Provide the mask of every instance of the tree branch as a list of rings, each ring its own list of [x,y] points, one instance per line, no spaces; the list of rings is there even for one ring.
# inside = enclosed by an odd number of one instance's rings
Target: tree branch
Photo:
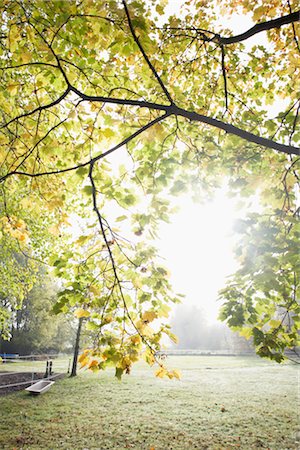
[[[222,129],[228,133],[236,135],[248,141],[282,152],[282,153],[299,155],[299,148],[282,144],[272,140],[258,136],[227,123],[216,119],[193,112],[188,111],[178,107],[174,104],[169,106],[138,100],[131,100],[97,96],[90,96],[82,93],[75,88],[71,87],[70,89],[83,99],[90,101],[103,101],[103,102],[144,107],[150,109],[165,111],[169,115],[177,115],[185,117],[191,120],[206,123],[219,129]]]
[[[47,105],[41,106],[30,112],[18,116],[2,126],[1,128],[7,127],[11,123],[23,117],[27,117],[37,112],[51,107],[59,103],[71,90],[84,100],[91,101],[108,103],[143,107],[152,110],[160,110],[165,112],[165,114],[147,125],[146,129],[153,125],[155,123],[170,115],[181,116],[194,121],[202,122],[240,137],[250,142],[288,154],[293,155],[291,154],[299,155],[299,148],[282,144],[272,140],[258,136],[227,123],[210,117],[180,108],[174,104],[169,106],[138,100],[131,100],[97,96],[91,96],[82,93],[70,85],[65,92],[55,101]],[[100,156],[103,157],[115,150],[142,132],[145,129],[143,128],[127,138],[122,143]],[[90,163],[90,161],[69,169],[65,169],[64,171],[68,171],[81,167]],[[63,171],[58,171],[56,172],[48,172],[42,173],[45,175],[57,173],[62,173]],[[29,176],[33,176],[33,174],[25,174]],[[40,174],[35,174],[35,176],[40,176]],[[19,172],[13,172],[16,173],[22,174]]]
[[[225,104],[225,109],[227,112],[228,108],[228,99],[227,80],[226,74],[225,59],[225,52],[224,47],[225,46],[221,45],[221,54],[222,72],[224,84],[224,88]]]
[[[77,89],[71,85],[70,90],[75,93],[84,100],[88,101],[101,102],[106,103],[117,104],[125,106],[135,106],[147,108],[153,110],[160,110],[166,112],[169,107],[168,105],[159,104],[151,102],[143,101],[139,100],[123,99],[110,97],[98,96],[87,95],[81,92]]]
[[[58,66],[54,64],[41,62],[29,62],[31,63],[26,63],[20,64],[13,66],[0,67],[0,70],[14,69],[29,66],[36,66],[34,65],[41,66],[45,66],[54,68],[59,69],[60,69],[59,66]]]
[[[13,122],[25,117],[28,117],[35,114],[37,112],[39,112],[43,110],[48,109],[58,104],[67,96],[70,91],[70,87],[68,87],[64,93],[54,101],[48,104],[40,106],[31,111],[27,113],[22,114],[12,119],[0,127],[0,129],[6,128]]]
[[[187,118],[192,121],[196,121],[204,123],[225,131],[230,134],[238,136],[245,140],[255,143],[259,145],[279,151],[282,153],[299,155],[300,148],[292,146],[285,145],[269,139],[258,136],[227,123],[216,119],[193,112],[187,111],[176,106],[172,106],[172,114],[173,114]]]
[[[93,158],[86,162],[81,163],[75,166],[64,169],[52,171],[43,172],[39,173],[30,173],[18,171],[13,171],[7,174],[0,178],[0,182],[2,182],[9,177],[13,175],[20,175],[27,176],[32,178],[50,175],[60,174],[76,170],[79,168],[84,167],[88,165],[93,164],[97,161],[107,156],[120,148],[128,143],[137,136],[161,121],[168,117],[170,114],[167,113],[163,115],[158,117],[141,128],[126,138],[121,142],[105,152]]]
[[[138,106],[156,110],[160,110],[165,112],[165,114],[155,119],[125,139],[120,143],[103,153],[88,161],[69,168],[55,171],[49,171],[38,173],[30,173],[17,171],[13,171],[0,178],[0,182],[12,175],[22,175],[32,177],[37,177],[47,175],[60,174],[78,169],[107,156],[129,142],[141,133],[167,117],[172,115],[184,117],[192,121],[204,123],[225,131],[230,134],[238,136],[250,142],[288,154],[293,155],[299,155],[299,148],[292,146],[288,146],[269,139],[258,136],[227,123],[198,113],[185,110],[174,105],[167,106],[149,102],[134,100],[119,99],[99,96],[89,96],[82,93],[72,87],[68,87],[64,94],[58,99],[50,104],[42,106],[28,113],[19,116],[13,119],[1,127],[6,127],[14,121],[33,114],[38,111],[49,108],[54,105],[58,104],[70,91],[74,92],[84,100],[126,105]]]
[[[170,101],[171,105],[174,103],[169,92],[168,91],[161,79],[144,50],[134,30],[130,16],[127,5],[125,0],[122,0],[123,5],[124,7],[128,22],[130,30],[134,40],[138,46],[147,64],[155,77],[159,83],[162,89],[169,101]]]
[[[145,337],[140,331],[135,324],[132,318],[125,299],[122,286],[121,281],[119,277],[115,260],[111,249],[109,240],[107,238],[101,214],[97,205],[97,192],[93,175],[94,162],[90,162],[89,177],[92,189],[93,210],[94,210],[97,216],[100,229],[102,235],[105,243],[106,248],[108,252],[114,276],[115,281],[114,286],[115,284],[118,288],[123,305],[124,312],[138,335],[139,335],[143,343],[149,348],[152,353],[154,358],[157,362],[155,355],[155,351]],[[124,332],[125,330],[125,322],[124,324]]]
[[[28,152],[24,157],[22,161],[19,163],[15,169],[16,172],[20,166],[21,167],[25,162],[32,154],[37,147],[50,135],[52,131],[53,131],[65,122],[67,121],[67,117],[66,119],[64,119],[55,125],[50,128],[44,136],[40,138]]]
[[[196,32],[201,39],[208,42],[215,42],[221,45],[227,45],[235,43],[241,42],[263,31],[270,30],[274,28],[279,28],[284,25],[296,22],[300,20],[300,11],[299,11],[268,21],[259,23],[255,25],[245,32],[235,36],[227,37],[223,37],[216,33],[206,30],[199,28],[194,27],[186,28],[179,28],[167,27],[164,29],[171,30],[183,31],[187,30]],[[213,37],[208,37],[205,33],[209,33]]]
[[[298,40],[296,31],[294,23],[292,23],[293,35],[295,43],[300,54],[300,47],[299,42]],[[287,1],[290,12],[291,13],[292,13],[292,9],[290,3],[290,1],[289,0]]]
[[[255,34],[275,28],[279,28],[284,25],[292,23],[300,20],[300,11],[298,11],[293,13],[268,21],[257,24],[245,32],[241,34],[227,38],[219,36],[218,41],[219,43],[225,45],[243,41],[255,35]]]

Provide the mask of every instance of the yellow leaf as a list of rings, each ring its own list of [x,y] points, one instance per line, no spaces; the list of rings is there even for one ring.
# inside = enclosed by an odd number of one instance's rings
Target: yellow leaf
[[[106,324],[108,324],[112,322],[113,321],[113,317],[111,315],[107,315],[106,317],[105,315],[103,322]]]
[[[253,12],[253,18],[252,16],[253,21],[258,21],[264,15],[267,10],[267,9],[264,5],[257,7]]]
[[[99,104],[95,102],[91,102],[90,105],[92,113],[93,112],[95,112],[99,110]]]
[[[140,320],[136,323],[136,327],[139,332],[144,336],[151,337],[153,336],[153,329],[149,326],[144,322],[144,321]]]
[[[71,118],[75,118],[76,116],[76,110],[72,110],[69,114],[68,117]]]
[[[141,331],[145,325],[143,321],[142,320],[138,320],[135,324],[135,325],[137,329],[137,330]]]
[[[269,321],[269,323],[271,327],[272,328],[274,329],[279,327],[282,323],[280,320],[275,320],[273,319]]]
[[[87,358],[87,355],[89,351],[87,350],[85,350],[78,358],[78,362],[80,363]]]
[[[250,339],[252,335],[252,328],[248,327],[246,327],[242,329],[239,333],[239,335],[247,339]]]
[[[131,362],[135,362],[139,361],[140,357],[139,353],[137,352],[131,352],[129,358],[130,356],[130,360]]]
[[[121,363],[118,364],[118,368],[119,367],[125,370],[126,369],[131,366],[131,361],[129,357],[127,356],[126,356],[122,359]]]
[[[88,311],[81,308],[79,309],[77,309],[74,313],[74,315],[78,318],[82,318],[91,316],[90,315],[90,313]]]
[[[157,316],[156,312],[152,311],[148,311],[144,312],[142,316],[142,320],[146,322],[150,322],[157,318]]]
[[[88,365],[88,369],[94,368],[98,367],[99,362],[95,359],[94,359],[90,361]]]
[[[166,317],[166,319],[169,315],[169,313],[171,309],[168,305],[165,304],[161,306],[158,312],[158,316],[161,317]]]
[[[146,349],[146,350],[143,354],[143,358],[147,363],[148,364],[151,366],[155,363],[155,358],[153,354],[150,349]]]
[[[23,198],[20,202],[21,206],[26,209],[28,209],[32,208],[33,204],[32,200],[28,198],[24,197],[26,198]]]
[[[31,61],[32,56],[30,52],[22,52],[21,57],[22,62],[26,64]]]
[[[11,236],[19,240],[20,242],[27,241],[28,237],[27,233],[21,232],[20,230],[16,229],[12,229],[10,230],[9,231]]]
[[[85,359],[82,359],[81,363],[80,361],[81,366],[80,367],[82,368],[86,366],[88,364],[89,360],[88,358],[83,358]]]
[[[176,344],[178,344],[179,341],[177,336],[174,334],[170,332],[169,331],[168,335],[171,340]]]
[[[49,233],[55,236],[59,236],[60,232],[60,230],[59,226],[55,224],[55,225],[52,226],[48,228]]]
[[[102,130],[103,135],[107,138],[113,137],[115,135],[115,131],[113,131],[113,130],[109,128],[106,128]]]
[[[181,377],[181,375],[180,371],[177,370],[173,370],[172,372],[175,378],[177,378],[179,381]]]
[[[18,239],[20,240],[18,241],[23,241],[27,240],[27,235],[24,233],[20,233]]]
[[[97,286],[93,285],[92,284],[89,288],[89,291],[95,295],[95,296],[99,296],[100,294],[100,290]]]
[[[153,336],[154,331],[153,330],[150,326],[146,325],[144,325],[144,326],[141,331],[141,332],[144,336],[149,337],[149,338]]]
[[[131,342],[135,345],[139,345],[142,341],[140,336],[139,335],[135,335],[130,337]]]
[[[19,84],[11,84],[7,86],[7,90],[13,95],[15,95],[16,94],[18,90]]]
[[[167,371],[162,365],[155,373],[155,376],[159,378],[162,378],[167,375],[168,372]]]
[[[15,225],[16,227],[20,229],[24,229],[26,228],[26,224],[25,223],[22,219],[18,219]]]

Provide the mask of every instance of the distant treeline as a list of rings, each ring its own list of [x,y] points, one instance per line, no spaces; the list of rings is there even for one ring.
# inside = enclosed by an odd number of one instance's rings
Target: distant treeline
[[[254,349],[251,342],[242,337],[237,333],[232,332],[225,324],[221,323],[209,324],[206,320],[205,316],[201,309],[193,305],[182,305],[177,308],[172,324],[172,330],[179,339],[179,343],[172,347],[181,350],[195,350],[205,352],[211,352],[228,354],[229,353],[233,354],[254,353]]]

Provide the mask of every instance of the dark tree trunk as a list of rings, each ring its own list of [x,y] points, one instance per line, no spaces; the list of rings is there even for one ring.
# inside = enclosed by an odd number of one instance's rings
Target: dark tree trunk
[[[81,330],[82,326],[83,318],[79,318],[78,326],[77,331],[75,344],[74,349],[73,360],[72,369],[70,377],[73,377],[77,375],[77,363],[79,350],[80,340]]]

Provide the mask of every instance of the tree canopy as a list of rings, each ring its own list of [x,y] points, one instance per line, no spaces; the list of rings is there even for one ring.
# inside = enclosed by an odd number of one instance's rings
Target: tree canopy
[[[3,261],[10,261],[8,246],[15,246],[14,253],[23,253],[30,264],[41,259],[54,267],[63,284],[55,309],[57,313],[74,310],[77,317],[88,317],[87,327],[95,332],[95,345],[80,357],[82,365],[98,371],[113,363],[119,378],[142,354],[149,364],[159,363],[158,376],[178,377],[177,371],[167,371],[157,356],[163,333],[176,340],[165,322],[172,303],[181,299],[172,292],[167,268],[163,267],[153,243],[160,220],[168,221],[172,210],[172,195],[188,192],[196,198],[207,198],[227,179],[232,192],[246,197],[259,192],[263,212],[253,213],[236,227],[242,238],[236,252],[241,266],[221,293],[224,301],[221,316],[231,327],[254,339],[258,354],[281,361],[286,348],[296,349],[298,334],[299,306],[296,299],[298,272],[296,220],[299,212],[296,206],[300,132],[298,127],[300,66],[299,15],[296,1],[281,2],[272,0],[259,4],[253,0],[227,1],[184,0],[178,13],[165,14],[166,1],[27,1],[1,0],[2,25],[0,38],[1,104],[0,116],[1,244],[5,251]],[[250,15],[254,25],[235,36],[222,22],[222,18],[237,13]],[[74,239],[67,224],[75,218],[82,224],[82,233]],[[12,276],[8,286],[17,286]],[[178,239],[187,239],[187,230]]]

